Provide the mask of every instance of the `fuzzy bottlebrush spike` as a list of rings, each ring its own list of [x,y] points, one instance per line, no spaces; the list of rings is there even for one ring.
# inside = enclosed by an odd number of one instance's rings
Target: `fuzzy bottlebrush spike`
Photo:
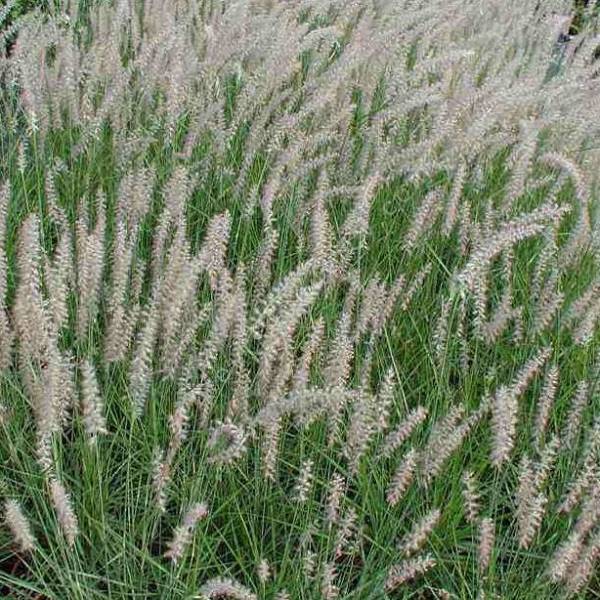
[[[417,453],[415,449],[411,449],[407,453],[395,471],[387,491],[386,497],[387,501],[391,506],[395,506],[401,500],[414,478],[414,475],[417,464]]]
[[[9,180],[0,184],[0,310],[4,312],[5,308],[7,285],[7,270],[6,243],[9,207],[11,195],[11,186]]]
[[[427,555],[413,558],[412,558],[391,567],[388,573],[384,587],[386,592],[390,593],[400,587],[417,579],[422,576],[430,570],[436,565],[436,561],[431,557]]]
[[[332,238],[333,239],[325,198],[325,191],[327,188],[327,183],[325,175],[321,172],[318,182],[317,191],[312,202],[310,235],[311,251],[311,256],[317,268],[329,277],[335,275],[337,268],[336,261],[333,250]]]
[[[538,404],[538,408],[535,420],[534,431],[534,445],[539,448],[546,431],[554,402],[556,396],[559,376],[559,371],[557,366],[553,365],[548,370],[545,377],[544,383]]]
[[[450,235],[454,228],[457,221],[461,199],[468,173],[466,164],[463,160],[459,165],[455,174],[453,184],[450,195],[447,201],[445,212],[445,217],[443,231],[445,235]]]
[[[570,571],[579,558],[583,550],[585,537],[583,533],[575,529],[563,543],[558,546],[550,560],[548,574],[551,580],[556,582],[568,579]]]
[[[154,302],[148,310],[144,320],[144,326],[139,335],[136,348],[134,352],[130,376],[130,389],[132,400],[132,406],[134,414],[138,417],[142,415],[150,388],[153,373],[152,370],[152,360],[158,329],[158,312]]]
[[[343,230],[343,234],[348,237],[359,236],[363,236],[368,232],[369,224],[369,216],[376,191],[382,179],[380,173],[376,172],[368,178],[363,186],[353,207],[344,224]]]
[[[369,334],[377,335],[379,327],[378,323],[384,312],[388,294],[385,284],[380,281],[378,277],[372,277],[361,294],[359,309],[354,328],[354,335],[357,340]]]
[[[558,508],[559,512],[568,513],[572,511],[580,502],[585,494],[592,488],[595,482],[600,481],[600,467],[598,463],[597,454],[600,447],[600,423],[596,423],[593,428],[586,443],[582,464],[574,474],[573,480],[569,485],[568,491],[564,499]]]
[[[404,244],[407,251],[411,251],[417,244],[421,238],[425,238],[428,230],[432,228],[439,215],[443,209],[442,195],[439,190],[434,190],[427,195],[424,199],[421,206],[413,217],[410,228],[407,233],[404,239]]]
[[[45,270],[50,304],[50,310],[56,329],[60,330],[68,324],[69,312],[69,308],[68,304],[72,274],[72,239],[68,232],[64,232],[59,239],[54,256],[51,262]]]
[[[193,532],[198,522],[203,519],[208,515],[208,508],[206,504],[202,503],[195,503],[187,511],[181,523],[175,530],[173,538],[168,544],[168,548],[165,553],[165,557],[170,559],[175,563],[181,559],[186,549],[192,541]]]
[[[4,519],[12,534],[14,540],[20,552],[31,552],[36,547],[36,541],[31,529],[29,521],[23,512],[20,504],[17,500],[9,499],[4,502]]]
[[[480,506],[476,483],[474,474],[470,471],[464,471],[462,479],[463,487],[462,491],[465,515],[470,524],[474,524],[477,520],[479,513]]]
[[[299,503],[303,503],[307,501],[310,494],[313,481],[313,469],[314,463],[310,458],[302,463],[299,476],[295,488],[295,498]]]
[[[103,404],[94,367],[89,360],[84,360],[81,366],[81,373],[82,393],[81,406],[84,425],[90,443],[94,443],[98,435],[107,434],[106,422],[103,413]]]
[[[352,363],[354,356],[354,346],[350,335],[352,303],[348,310],[343,311],[338,322],[337,330],[332,343],[325,360],[325,364],[323,372],[326,384],[330,386],[342,386],[346,384],[350,375]]]
[[[293,378],[293,389],[299,389],[307,387],[309,382],[311,365],[315,359],[324,341],[325,326],[323,318],[319,318],[315,323],[311,334],[304,347],[301,355],[298,360]]]
[[[579,383],[573,396],[570,408],[566,418],[566,422],[564,427],[563,440],[565,447],[570,448],[575,444],[579,436],[581,424],[584,412],[589,400],[589,383],[584,380]]]
[[[234,579],[222,578],[215,578],[207,581],[200,587],[199,593],[201,600],[220,600],[224,599],[233,600],[257,600],[256,595]]]
[[[352,542],[358,542],[360,541],[356,535],[358,533],[359,525],[357,524],[358,516],[357,512],[353,509],[348,509],[340,522],[336,537],[334,555],[338,560],[346,551],[350,552],[357,545]]]
[[[436,359],[438,365],[441,365],[445,356],[449,337],[449,330],[451,322],[451,314],[452,304],[450,299],[444,299],[441,305],[440,313],[437,319],[435,330],[432,337],[433,347]]]
[[[555,268],[544,283],[543,287],[539,294],[538,309],[533,326],[533,333],[538,334],[547,329],[553,321],[563,304],[565,296],[563,292],[559,291],[559,279],[560,275],[559,270]]]
[[[516,432],[518,412],[518,398],[508,387],[501,387],[493,396],[492,424],[494,439],[491,459],[493,464],[498,467],[507,461],[514,445],[514,440]]]
[[[348,460],[350,472],[354,474],[357,473],[361,459],[366,452],[372,439],[377,432],[379,417],[375,400],[370,394],[359,393],[353,405],[353,410],[347,432],[343,451]]]
[[[79,533],[78,519],[74,511],[70,495],[67,491],[62,483],[57,479],[50,479],[50,486],[51,498],[55,510],[58,522],[68,546],[72,547]]]
[[[323,565],[322,572],[321,593],[324,600],[337,600],[339,597],[340,591],[335,582],[337,575],[337,570],[335,562],[328,562]]]
[[[243,427],[234,425],[233,423],[227,422],[223,423],[216,423],[211,430],[209,438],[207,442],[207,448],[214,453],[208,458],[209,462],[222,465],[228,465],[232,464],[242,456],[246,450],[247,434]]]
[[[235,307],[235,315],[232,327],[233,351],[233,357],[232,361],[235,374],[235,380],[232,396],[227,408],[228,414],[232,419],[239,418],[246,418],[248,413],[248,398],[250,391],[250,374],[245,361],[245,356],[248,339],[247,314],[246,287],[246,274],[244,265],[239,265],[235,275],[232,293],[232,303]]]
[[[516,494],[517,506],[516,512],[520,547],[525,548],[530,546],[536,533],[539,529],[544,516],[548,499],[545,493],[544,488],[557,454],[559,446],[559,437],[554,437],[545,446],[539,461],[536,465],[525,455],[521,461],[518,489]]]
[[[131,311],[127,306],[127,288],[133,257],[135,239],[133,235],[128,236],[124,223],[117,223],[117,227],[114,254],[112,280],[112,285],[109,296],[110,316],[107,326],[104,347],[104,357],[109,362],[116,362],[124,359],[131,341],[131,335],[129,331],[131,327]]]
[[[102,286],[102,279],[104,267],[104,253],[106,218],[103,194],[99,194],[97,205],[97,214],[95,226],[90,230],[88,226],[88,215],[81,215],[76,224],[76,263],[78,304],[77,305],[77,334],[82,340],[87,335],[90,327],[97,314]]]
[[[272,481],[276,481],[277,464],[282,426],[280,419],[275,419],[265,424],[265,433],[263,443],[263,474],[265,478]]]
[[[400,546],[401,550],[406,557],[413,555],[423,547],[431,533],[438,523],[441,517],[441,511],[436,508],[429,512],[413,526],[413,528],[405,537],[402,541]]]
[[[43,296],[42,283],[40,275],[41,261],[40,234],[40,222],[38,217],[32,214],[24,221],[19,232],[19,242],[17,250],[17,268],[18,282],[13,310],[13,320],[15,329],[19,339],[19,353],[22,360],[29,360],[33,362],[43,362],[52,346],[50,319]],[[47,419],[54,418],[48,410]]]
[[[427,418],[428,412],[424,407],[418,406],[407,414],[395,429],[388,433],[383,443],[382,452],[384,456],[390,456],[412,433],[415,428]]]
[[[346,482],[343,476],[338,473],[334,473],[331,478],[329,485],[329,489],[327,498],[326,513],[326,518],[330,525],[336,523],[339,518],[340,508],[345,496]]]
[[[544,232],[550,224],[559,222],[570,209],[550,203],[541,206],[528,213],[514,219],[504,224],[485,238],[481,239],[464,268],[455,278],[455,284],[457,288],[474,292],[481,282],[493,260],[503,252],[514,247],[517,243],[537,236]]]
[[[163,450],[155,448],[152,463],[152,485],[154,492],[156,504],[160,511],[164,513],[166,510],[168,488],[171,482],[171,477],[172,473],[170,455],[166,456]]]
[[[455,451],[461,446],[476,420],[476,413],[470,417],[465,418],[465,408],[461,404],[451,408],[449,412],[434,424],[426,444],[420,452],[419,461],[419,467],[422,485],[428,486],[441,473],[446,462]]]
[[[258,376],[259,380],[259,388],[264,394],[265,400],[277,398],[294,372],[291,351],[291,341],[300,321],[318,299],[323,287],[324,282],[320,281],[312,285],[298,289],[294,297],[290,297],[288,302],[279,307],[283,312],[280,318],[269,325],[263,337],[263,345],[260,360]],[[284,378],[280,377],[283,372]]]
[[[494,393],[492,401],[492,434],[493,432],[491,459],[493,465],[499,468],[507,462],[514,446],[517,426],[519,407],[518,401],[536,375],[538,374],[550,356],[550,348],[545,348],[540,351],[521,368],[511,384],[502,386]]]
[[[589,584],[594,575],[596,567],[600,558],[600,533],[595,533],[590,538],[583,549],[577,561],[573,566],[573,570],[569,575],[567,583],[567,589],[570,594],[577,594],[583,591]]]
[[[479,524],[479,536],[478,559],[479,567],[481,572],[485,572],[488,568],[491,560],[495,537],[495,526],[493,521],[489,518],[482,518]]]

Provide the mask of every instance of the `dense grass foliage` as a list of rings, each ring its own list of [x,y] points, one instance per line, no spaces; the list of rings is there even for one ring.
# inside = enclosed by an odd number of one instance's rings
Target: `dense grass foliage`
[[[10,43],[0,49],[0,562],[0,592],[9,598],[311,599],[599,597],[600,505],[599,337],[600,284],[596,182],[600,122],[595,3],[579,4],[574,25],[569,1],[472,1],[278,2],[265,0],[58,2],[10,17]]]

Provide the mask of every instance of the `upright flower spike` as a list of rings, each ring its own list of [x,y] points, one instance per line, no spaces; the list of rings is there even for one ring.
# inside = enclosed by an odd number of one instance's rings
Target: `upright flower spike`
[[[55,510],[58,522],[68,546],[72,547],[75,543],[76,538],[79,533],[79,529],[78,520],[73,508],[71,498],[64,486],[57,478],[50,479],[50,489],[52,502]]]
[[[515,443],[519,406],[519,399],[550,357],[551,352],[550,348],[543,348],[519,370],[512,384],[502,386],[494,393],[492,401],[492,430],[493,436],[491,458],[492,464],[498,468],[502,467],[509,459]]]
[[[558,367],[554,365],[548,368],[544,381],[544,383],[538,404],[538,408],[535,420],[534,433],[534,445],[539,448],[547,429],[557,390],[559,375]]]
[[[478,558],[479,568],[482,573],[486,571],[490,564],[495,538],[495,526],[493,521],[489,518],[482,518],[479,524],[479,537]]]
[[[303,503],[307,501],[309,497],[313,480],[313,468],[314,462],[310,459],[308,459],[302,463],[299,476],[295,488],[295,498],[299,503]]]
[[[479,497],[476,486],[475,477],[471,471],[465,471],[462,478],[463,488],[462,492],[463,494],[463,499],[465,514],[469,523],[473,524],[476,522],[479,515]]]
[[[415,449],[411,449],[405,456],[395,471],[387,491],[386,500],[392,506],[398,504],[413,481],[418,457]]]
[[[7,499],[4,503],[4,519],[12,534],[14,540],[20,552],[27,553],[33,551],[36,545],[36,541],[31,529],[29,521],[23,512],[20,504],[17,500],[11,499]]]
[[[390,568],[384,586],[386,592],[391,593],[400,587],[409,583],[421,577],[435,566],[437,562],[431,557],[426,555],[409,559]]]
[[[106,422],[103,413],[103,403],[99,388],[95,370],[93,366],[89,360],[83,360],[81,367],[82,396],[81,403],[82,413],[85,429],[90,443],[93,444],[98,435],[107,434]]]
[[[340,508],[345,496],[346,482],[343,476],[338,473],[334,473],[331,478],[329,485],[329,489],[327,498],[326,515],[327,521],[331,525],[337,522],[339,518]]]
[[[143,413],[149,392],[152,378],[152,362],[158,328],[158,315],[156,305],[154,302],[147,312],[144,326],[139,336],[132,363],[130,375],[130,388],[133,404],[133,412],[139,418]]]
[[[202,503],[194,503],[188,510],[184,516],[181,524],[176,528],[173,538],[168,544],[168,548],[165,553],[165,557],[170,559],[175,563],[179,561],[183,556],[186,549],[192,541],[193,532],[198,522],[203,519],[208,515],[208,508],[206,504]]]
[[[433,530],[439,522],[441,515],[441,511],[437,508],[430,511],[414,525],[412,529],[402,541],[400,547],[403,553],[407,557],[413,555],[423,547]]]

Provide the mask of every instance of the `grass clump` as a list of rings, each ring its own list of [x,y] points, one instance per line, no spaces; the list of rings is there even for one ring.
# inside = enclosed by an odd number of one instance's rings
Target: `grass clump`
[[[598,81],[592,10],[567,41],[561,2],[461,4],[460,16],[445,2],[302,2],[184,0],[176,2],[57,3],[13,21],[15,40],[0,60],[0,462],[0,490],[5,527],[0,530],[0,582],[9,598],[278,598],[547,598],[557,595],[595,597],[600,546],[598,392],[598,245],[595,191]]]

